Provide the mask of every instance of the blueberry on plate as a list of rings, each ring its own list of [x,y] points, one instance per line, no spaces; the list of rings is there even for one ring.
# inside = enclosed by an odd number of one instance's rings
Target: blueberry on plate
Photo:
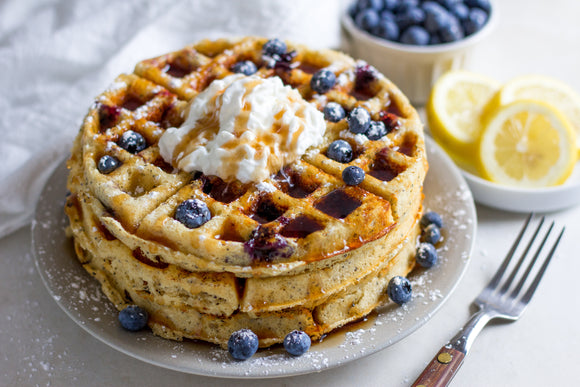
[[[232,333],[228,341],[228,350],[230,354],[234,359],[239,360],[245,360],[250,358],[257,352],[259,343],[258,337],[255,333],[248,329],[242,329]]]
[[[132,130],[128,130],[122,134],[118,142],[118,145],[130,153],[135,154],[143,150],[147,147],[147,143],[144,137],[139,133]]]
[[[142,329],[147,325],[148,319],[148,315],[147,311],[136,305],[129,305],[119,312],[118,319],[124,329],[131,331],[138,331]]]
[[[470,35],[480,30],[485,24],[487,20],[488,16],[486,12],[481,9],[475,8],[471,9],[467,18],[463,22],[463,27],[466,35]]]
[[[211,219],[211,213],[206,204],[200,200],[196,199],[188,199],[181,203],[177,208],[175,212],[174,218],[186,226],[191,229],[199,227]]]
[[[412,45],[416,45],[421,46],[429,44],[430,37],[429,32],[422,27],[418,26],[411,26],[402,33],[400,39],[401,43]]]
[[[350,113],[348,120],[349,129],[352,133],[359,134],[365,134],[368,130],[370,126],[371,120],[370,114],[365,108],[361,107],[355,107]]]
[[[394,41],[398,41],[400,31],[397,23],[393,20],[386,18],[382,18],[379,22],[377,26],[374,31],[374,35],[387,40]]]
[[[323,112],[325,120],[335,123],[341,121],[345,116],[345,111],[343,107],[339,104],[335,102],[330,102],[324,107]]]
[[[286,335],[284,340],[283,345],[286,351],[290,354],[294,356],[300,356],[307,352],[311,345],[311,340],[308,334],[302,331],[294,330]]]
[[[286,52],[287,48],[286,44],[282,41],[276,38],[268,40],[263,46],[262,49],[263,54],[270,56],[277,55],[279,56],[282,55]]]
[[[365,176],[365,172],[360,167],[356,166],[348,166],[342,171],[342,176],[344,183],[350,186],[354,186],[358,185],[364,181]]]
[[[429,211],[422,216],[420,220],[420,226],[424,228],[431,224],[435,224],[438,228],[442,228],[443,226],[443,222],[441,217],[438,213],[433,211]]]
[[[471,8],[476,7],[481,9],[487,12],[488,14],[491,10],[491,4],[489,0],[466,0],[464,1],[467,6]]]
[[[329,146],[326,152],[327,157],[341,163],[347,163],[352,160],[353,152],[351,145],[347,141],[343,140],[334,140]]]
[[[97,167],[99,171],[103,174],[108,174],[118,168],[120,164],[119,160],[112,156],[108,155],[103,155],[99,160]]]
[[[367,138],[374,141],[378,140],[385,136],[387,134],[387,130],[385,125],[384,122],[380,121],[372,121],[368,130],[366,134]]]
[[[360,28],[366,31],[372,31],[377,26],[380,19],[379,15],[376,10],[370,9],[366,9],[359,12],[356,16],[354,20],[356,25]]]
[[[437,251],[433,245],[429,243],[420,243],[416,251],[416,262],[421,266],[425,268],[429,268],[435,265],[438,259]]]
[[[336,80],[335,74],[331,71],[327,69],[322,69],[313,74],[310,82],[310,86],[312,90],[320,94],[323,94],[330,90],[335,84]]]
[[[411,299],[412,293],[412,287],[410,282],[407,278],[400,276],[394,276],[389,282],[387,288],[387,294],[392,301],[400,305],[407,303]]]
[[[422,232],[421,239],[424,242],[426,242],[434,245],[435,244],[440,240],[441,236],[440,228],[435,225],[435,224],[431,224],[424,228]]]
[[[247,60],[243,61],[242,61],[235,63],[232,67],[232,71],[235,73],[240,73],[248,76],[253,74],[257,72],[257,68],[255,64],[251,61]]]

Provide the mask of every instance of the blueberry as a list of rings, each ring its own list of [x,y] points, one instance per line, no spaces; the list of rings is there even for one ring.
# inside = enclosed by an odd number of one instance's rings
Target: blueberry
[[[348,8],[348,14],[354,19],[355,18],[358,11],[358,8],[356,3],[352,3]]]
[[[278,55],[278,56],[282,55],[286,52],[287,48],[286,44],[282,41],[276,38],[275,38],[268,41],[263,45],[262,50],[263,54],[270,56]]]
[[[196,199],[188,199],[181,203],[177,208],[175,212],[174,218],[186,226],[191,229],[199,227],[211,219],[211,214],[206,204],[200,200]]]
[[[429,268],[435,265],[438,259],[437,251],[433,245],[429,243],[420,243],[416,251],[416,262],[421,266],[425,268]]]
[[[448,43],[457,41],[464,38],[464,32],[458,20],[452,15],[451,23],[444,27],[439,30],[439,37],[443,43]]]
[[[456,4],[462,1],[460,0],[438,0],[436,1],[448,10],[452,10],[450,9]]]
[[[360,167],[356,166],[348,166],[342,171],[342,176],[344,183],[350,186],[354,186],[358,185],[363,182],[365,177],[365,173]]]
[[[387,134],[387,130],[385,125],[384,122],[380,121],[372,121],[368,131],[367,130],[366,136],[367,136],[369,140],[374,140],[372,141],[378,140],[383,137]]]
[[[383,0],[383,9],[387,10],[392,11],[396,8],[399,3],[399,0]]]
[[[441,44],[442,42],[438,35],[431,35],[429,42],[429,45],[432,45]]]
[[[442,228],[443,226],[443,222],[441,217],[437,212],[431,211],[426,213],[421,217],[420,224],[422,228],[424,228],[431,224],[435,224],[438,228]]]
[[[351,145],[347,141],[343,140],[334,140],[329,146],[325,154],[330,158],[341,163],[349,163],[352,159],[353,153]]]
[[[138,331],[144,328],[147,324],[148,319],[148,315],[147,311],[136,305],[129,305],[119,312],[118,318],[123,328],[130,331]]]
[[[99,171],[103,174],[108,174],[110,173],[119,167],[120,163],[118,159],[109,155],[103,155],[99,160],[97,167]]]
[[[236,73],[240,73],[248,76],[253,74],[257,72],[257,68],[255,64],[251,61],[247,60],[243,61],[242,61],[235,63],[232,67],[232,71]]]
[[[311,340],[308,334],[302,331],[294,330],[286,335],[283,343],[284,347],[288,353],[294,356],[300,356],[308,351],[311,345]]]
[[[370,126],[371,119],[370,114],[365,108],[361,107],[355,107],[350,113],[348,120],[349,129],[352,133],[359,134],[365,134],[368,130]]]
[[[380,12],[379,16],[381,20],[387,20],[395,21],[395,16],[391,11],[387,10],[384,10]]]
[[[463,3],[460,2],[455,4],[448,10],[451,12],[452,16],[453,14],[458,20],[462,21],[465,20],[468,16],[469,12],[469,8]]]
[[[383,0],[358,0],[356,4],[359,10],[372,9],[378,12],[379,11],[383,8]]]
[[[328,121],[336,123],[343,119],[345,116],[345,112],[343,107],[339,104],[335,102],[329,102],[324,108],[323,110],[324,118]]]
[[[424,242],[430,243],[434,245],[440,240],[441,236],[440,228],[438,227],[434,224],[431,224],[426,227],[422,230],[421,240]]]
[[[396,276],[391,279],[387,287],[387,293],[390,299],[394,302],[400,305],[410,301],[412,293],[412,289],[410,281],[406,278],[401,276]]]
[[[466,0],[464,1],[467,6],[471,8],[476,7],[481,9],[487,12],[487,13],[491,12],[491,4],[489,0]]]
[[[245,360],[250,358],[257,352],[259,343],[258,337],[255,333],[248,329],[241,329],[232,333],[228,341],[228,350],[232,357],[237,360]]]
[[[323,94],[330,90],[335,84],[336,80],[335,74],[331,71],[327,69],[322,69],[313,74],[310,82],[310,86],[312,90],[320,94]]]
[[[427,13],[445,12],[445,8],[438,3],[434,1],[426,1],[421,4],[422,9]]]
[[[470,35],[480,30],[485,24],[488,16],[486,12],[481,9],[477,8],[471,9],[467,18],[463,22],[463,27],[466,35]]]
[[[401,13],[396,16],[396,21],[398,26],[401,31],[413,25],[418,25],[424,22],[426,16],[424,11],[420,8],[416,7],[412,7]]]
[[[418,7],[419,4],[419,0],[399,0],[399,1],[398,5],[394,8],[394,12],[397,14],[403,13],[404,12],[411,8]]]
[[[398,40],[400,31],[397,23],[393,20],[386,18],[382,18],[379,22],[375,30],[373,31],[374,35],[387,40],[396,41]]]
[[[147,143],[145,139],[141,134],[131,130],[127,130],[129,131],[124,132],[118,142],[118,145],[130,153],[135,154],[143,150],[147,147]]]
[[[429,32],[422,27],[418,26],[411,26],[403,32],[400,39],[401,43],[413,45],[418,45],[420,46],[429,44],[430,37]]]
[[[355,18],[355,24],[360,28],[366,31],[372,31],[377,26],[380,19],[379,15],[375,10],[371,9],[366,9],[357,14]]]
[[[425,10],[426,17],[425,18],[424,26],[427,31],[432,34],[436,33],[444,27],[451,23],[451,15],[448,11],[443,8],[437,10],[434,6],[433,8]]]

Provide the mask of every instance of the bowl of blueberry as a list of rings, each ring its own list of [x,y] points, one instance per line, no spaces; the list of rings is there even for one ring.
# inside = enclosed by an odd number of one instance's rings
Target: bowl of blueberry
[[[342,17],[342,48],[354,57],[363,59],[377,68],[396,84],[414,104],[422,105],[426,102],[432,85],[437,78],[447,71],[465,67],[473,48],[493,29],[497,13],[492,0],[356,0]]]

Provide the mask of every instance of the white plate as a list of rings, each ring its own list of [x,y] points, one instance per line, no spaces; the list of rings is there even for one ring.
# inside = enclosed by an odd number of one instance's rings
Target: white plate
[[[577,164],[573,173],[563,185],[551,187],[531,189],[518,188],[497,184],[483,179],[464,170],[460,170],[467,182],[477,202],[495,208],[515,212],[547,212],[561,210],[576,205],[580,204],[580,162]]]
[[[445,221],[444,240],[439,252],[440,264],[428,270],[415,270],[410,277],[413,287],[413,300],[402,307],[392,305],[386,306],[363,321],[346,327],[329,335],[321,342],[314,344],[309,352],[298,358],[289,357],[281,346],[259,351],[251,359],[242,362],[232,360],[227,352],[217,346],[195,341],[176,342],[156,337],[148,330],[132,333],[122,329],[117,320],[117,311],[103,295],[97,282],[84,271],[76,259],[71,241],[65,236],[64,229],[67,223],[63,210],[67,171],[63,162],[49,180],[39,200],[32,232],[36,266],[49,292],[61,308],[84,329],[101,341],[126,354],[152,364],[183,372],[202,375],[239,378],[261,378],[286,376],[310,373],[336,367],[379,351],[406,337],[428,321],[455,289],[466,268],[474,245],[476,226],[476,214],[471,193],[456,167],[440,148],[427,138],[430,168],[425,185],[425,207],[440,213]]]

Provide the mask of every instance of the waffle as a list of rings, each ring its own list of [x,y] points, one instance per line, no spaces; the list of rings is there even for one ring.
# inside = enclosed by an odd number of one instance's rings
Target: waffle
[[[385,290],[393,275],[406,275],[413,268],[422,199],[422,188],[427,166],[421,120],[404,95],[389,80],[364,63],[332,50],[314,50],[288,42],[288,53],[272,65],[261,53],[266,39],[250,37],[234,40],[201,41],[182,50],[138,63],[133,74],[121,74],[91,107],[74,142],[70,159],[66,210],[78,259],[87,271],[102,283],[103,291],[119,310],[135,302],[150,313],[149,325],[155,334],[175,340],[190,338],[225,345],[232,332],[244,328],[252,329],[259,337],[261,348],[282,342],[287,333],[298,328],[316,339],[342,325],[361,318],[388,301]],[[323,143],[310,149],[300,158],[261,183],[224,182],[219,177],[177,170],[160,156],[158,141],[167,128],[182,125],[190,102],[213,81],[232,74],[232,66],[243,59],[256,63],[259,77],[279,77],[320,110],[331,100],[340,104],[348,111],[358,106],[366,107],[374,120],[383,120],[391,132],[375,142],[349,132],[346,119],[327,125]],[[206,203],[213,217],[201,227],[190,229],[173,218],[178,204],[193,197]],[[322,96],[310,88],[311,75],[320,68],[329,68],[337,75],[337,84]],[[348,141],[353,149],[353,161],[343,164],[326,157],[326,149],[336,138]],[[142,134],[147,143],[145,149],[134,154],[117,145],[122,134],[130,130]],[[346,186],[340,174],[347,165],[359,165],[367,174],[359,186]],[[96,166],[104,154],[120,160],[118,168],[105,175]],[[269,242],[284,240],[282,252]],[[259,243],[274,246],[265,250],[252,249]]]

